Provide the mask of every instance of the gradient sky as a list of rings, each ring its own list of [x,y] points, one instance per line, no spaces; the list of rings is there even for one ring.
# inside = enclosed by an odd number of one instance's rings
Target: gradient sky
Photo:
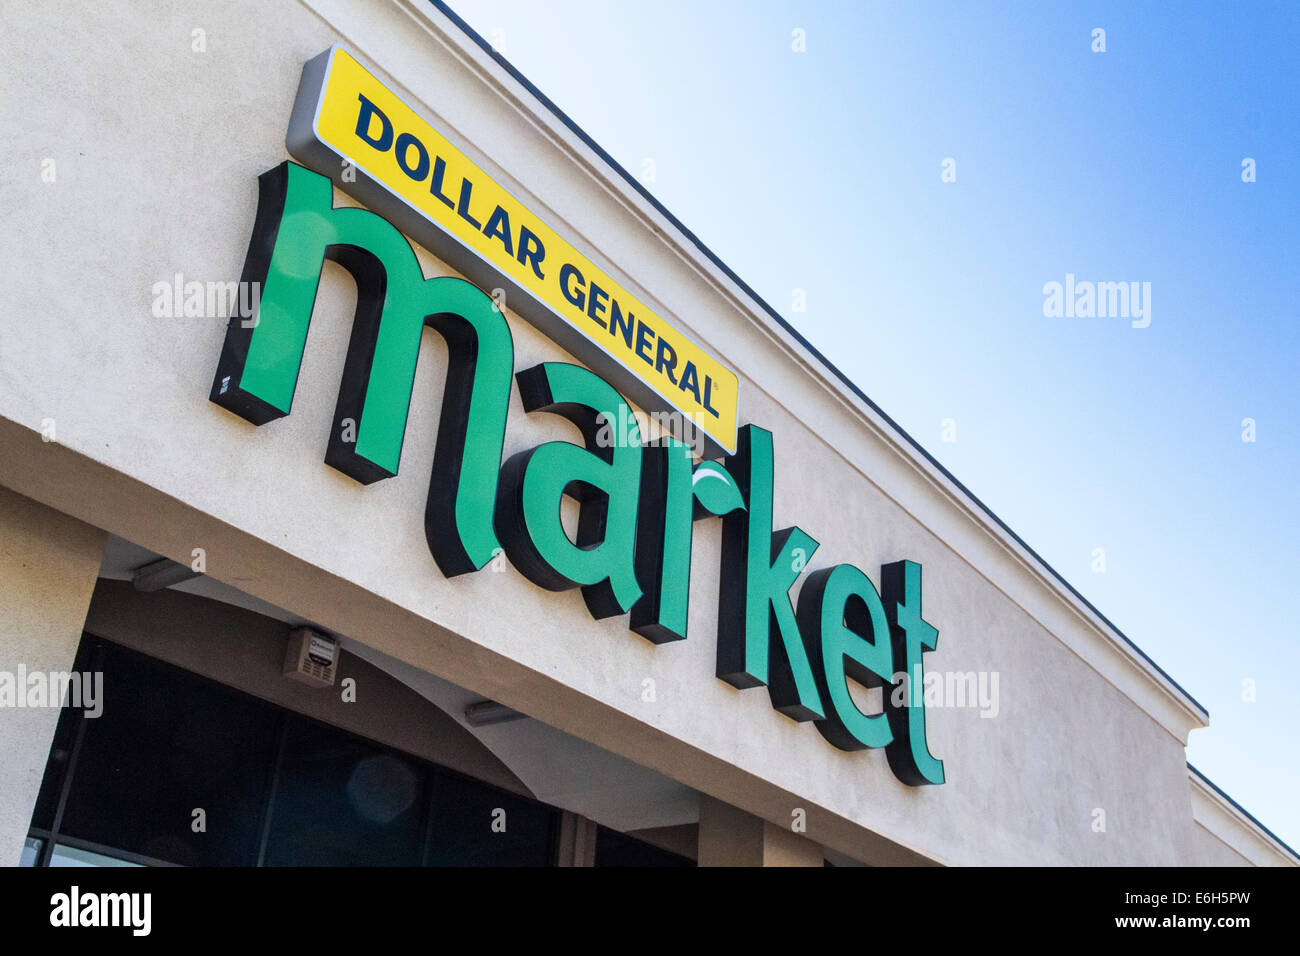
[[[787,3],[765,2],[454,0],[450,6],[634,176],[655,162],[650,192],[1211,712],[1211,726],[1190,736],[1189,760],[1283,839],[1300,849],[1298,639],[1300,413],[1296,367],[1300,343],[1300,4]],[[1124,318],[1045,318],[1043,286],[1069,273],[1081,280],[1151,282],[1151,325],[1137,330]],[[1241,182],[1245,157],[1256,160],[1257,182]],[[941,163],[955,159],[957,182],[941,182]],[[1106,53],[1092,52],[1092,30],[1106,30]],[[1244,418],[1256,421],[1256,442],[1242,442]],[[806,52],[792,51],[794,29],[805,30]],[[1105,549],[1105,572],[1092,570],[1095,548]],[[942,422],[952,418],[957,441],[943,441]],[[806,311],[794,311],[795,289],[806,290]],[[1243,700],[1245,680],[1254,680],[1255,701]]]

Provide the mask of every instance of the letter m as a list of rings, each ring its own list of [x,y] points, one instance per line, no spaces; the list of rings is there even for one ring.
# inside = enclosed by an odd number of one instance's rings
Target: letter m
[[[447,341],[449,361],[425,521],[430,550],[447,576],[482,568],[498,546],[492,519],[513,367],[513,345],[509,327],[489,296],[468,282],[451,277],[426,279],[408,240],[393,226],[374,212],[358,208],[334,208],[331,181],[289,161],[259,176],[259,204],[241,280],[262,289],[255,320],[231,317],[209,399],[257,426],[290,414],[321,273],[326,258],[345,267],[357,282],[357,305],[324,462],[365,484],[397,475],[423,329],[432,325]]]
[[[1097,282],[1097,291],[1098,313],[1101,317],[1108,317],[1112,318],[1129,316],[1129,287],[1127,282]]]

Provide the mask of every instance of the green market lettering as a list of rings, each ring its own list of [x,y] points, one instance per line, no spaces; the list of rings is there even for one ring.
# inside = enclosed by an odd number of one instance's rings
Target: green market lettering
[[[922,656],[937,647],[938,631],[922,617],[922,566],[909,560],[883,565],[880,590],[854,565],[840,564],[808,573],[794,605],[789,593],[820,544],[799,527],[773,530],[774,450],[771,433],[752,423],[738,429],[736,453],[719,460],[695,460],[690,446],[674,438],[643,441],[626,400],[605,380],[579,365],[550,361],[514,373],[513,339],[505,317],[488,294],[458,277],[426,278],[405,235],[376,212],[334,206],[331,181],[287,161],[259,176],[259,203],[241,279],[263,289],[254,321],[230,319],[210,394],[210,400],[257,426],[290,414],[321,272],[327,259],[341,264],[355,278],[358,300],[324,462],[365,485],[397,475],[423,329],[432,326],[447,342],[449,361],[425,512],[426,539],[433,559],[448,578],[482,569],[500,549],[529,581],[551,591],[578,589],[594,619],[628,616],[630,629],[655,644],[686,640],[694,522],[719,518],[723,527],[715,676],[738,689],[766,686],[773,708],[795,721],[811,722],[831,745],[846,751],[883,747],[893,774],[911,787],[944,783],[943,763],[928,752]],[[583,444],[552,440],[501,461],[512,381],[528,414],[560,414],[580,430]],[[884,689],[882,713],[863,714],[849,694],[847,680]],[[572,540],[559,519],[562,497],[578,501],[578,528]],[[612,442],[608,423],[629,423]]]

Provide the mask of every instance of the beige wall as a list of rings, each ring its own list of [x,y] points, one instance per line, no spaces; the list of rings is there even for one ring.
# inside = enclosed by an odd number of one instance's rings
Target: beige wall
[[[661,772],[780,827],[803,809],[811,841],[863,859],[887,840],[917,857],[948,863],[1189,863],[1204,857],[1190,807],[1183,746],[1202,715],[856,400],[841,394],[711,266],[671,239],[642,201],[611,184],[587,149],[532,108],[484,57],[453,36],[426,3],[282,2],[171,5],[144,18],[132,3],[97,3],[69,17],[54,5],[34,7],[0,34],[6,85],[0,127],[15,173],[0,188],[10,224],[0,236],[0,258],[29,267],[4,271],[0,399],[0,482],[178,561],[204,547],[210,576]],[[322,464],[353,308],[353,281],[336,265],[326,266],[292,415],[258,429],[209,403],[206,397],[224,333],[223,319],[153,319],[151,286],[172,279],[237,279],[254,217],[257,175],[285,159],[283,138],[302,63],[333,42],[344,42],[547,221],[608,268],[626,287],[741,372],[741,415],[776,434],[776,527],[797,523],[822,543],[812,568],[849,560],[876,576],[879,563],[908,557],[925,565],[925,615],[941,632],[927,668],[1000,673],[1000,714],[984,720],[973,709],[933,711],[930,748],[945,761],[949,784],[915,790],[898,784],[879,751],[846,755],[770,708],[764,690],[739,691],[713,678],[719,523],[697,524],[690,640],[656,648],[626,630],[626,619],[591,621],[578,594],[541,591],[512,570],[444,579],[428,554],[421,525],[446,357],[439,338],[424,338],[400,476],[365,488]],[[567,425],[524,414],[513,396],[506,453],[574,434]],[[510,314],[519,367],[565,357],[551,342]],[[56,421],[59,446],[42,445],[37,432],[47,418]],[[426,274],[451,274],[449,267],[420,251]],[[193,29],[205,30],[206,53],[191,51]],[[44,159],[56,160],[56,182],[40,179]],[[646,677],[659,689],[653,704],[640,696]]]
[[[27,674],[71,671],[104,545],[104,533],[0,487],[0,670],[18,679],[21,667]],[[59,711],[57,700],[52,707],[0,707],[0,864],[17,864],[48,758]]]
[[[761,819],[735,807],[706,796],[701,799],[698,833],[698,865],[708,867],[820,867],[824,865],[824,851],[822,846],[789,828]]]

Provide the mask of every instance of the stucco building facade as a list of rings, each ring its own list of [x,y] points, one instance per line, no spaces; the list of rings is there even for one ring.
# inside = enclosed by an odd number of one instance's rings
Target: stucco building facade
[[[7,864],[83,854],[139,862],[375,862],[338,834],[328,850],[280,829],[275,810],[309,788],[326,727],[357,746],[319,785],[343,787],[373,848],[398,824],[416,862],[493,862],[490,840],[534,826],[536,836],[495,861],[577,865],[623,861],[753,865],[1036,864],[1295,865],[1296,855],[1186,764],[1187,735],[1208,722],[1207,712],[780,319],[591,142],[442,7],[416,0],[287,0],[277,3],[172,4],[143,18],[132,4],[97,3],[69,18],[53,6],[32,6],[0,35],[7,92],[0,114],[12,174],[0,187],[5,213],[0,403],[0,671],[104,673],[104,714],[74,719],[49,706],[0,708],[0,853]],[[595,618],[580,590],[539,587],[507,547],[476,571],[447,576],[431,553],[424,524],[453,351],[438,333],[422,335],[397,474],[365,483],[325,463],[363,282],[336,260],[323,265],[290,413],[258,425],[209,399],[231,313],[185,315],[186,286],[238,280],[259,215],[259,176],[297,158],[284,145],[306,63],[337,44],[494,180],[637,299],[737,376],[737,422],[771,433],[773,530],[795,525],[818,543],[791,593],[792,608],[812,573],[847,562],[883,589],[882,568],[904,560],[924,567],[922,615],[939,636],[923,663],[941,682],[925,712],[925,744],[944,769],[941,785],[908,785],[881,746],[846,751],[776,706],[766,688],[720,679],[719,622],[734,586],[723,557],[726,518],[704,515],[692,524],[687,639],[658,643],[630,630],[626,612]],[[511,385],[501,461],[546,442],[583,442],[563,416],[527,410],[519,384]],[[510,293],[502,301],[517,373],[547,363],[593,364],[517,311]],[[332,685],[315,688],[283,676],[290,631],[305,626],[339,643]],[[76,810],[99,789],[121,816],[134,804],[121,770],[175,796],[136,825]],[[246,746],[239,763],[264,765],[243,803],[222,790],[216,763]],[[198,680],[165,716],[135,710],[154,688]],[[425,277],[468,275],[404,231]],[[114,751],[146,738],[190,753],[184,765]],[[881,713],[890,692],[850,678],[848,692],[866,718]],[[438,799],[463,784],[494,787],[459,818]],[[165,558],[181,567],[181,581],[152,588],[137,573]],[[342,168],[329,170],[335,207],[359,206]],[[444,849],[476,826],[483,836],[459,856]],[[114,711],[131,712],[135,736],[114,728]],[[635,376],[604,375],[626,397]],[[567,500],[562,515],[572,533],[580,506]],[[160,308],[160,283],[184,293]],[[737,470],[734,455],[704,452]],[[247,723],[221,723],[222,707]]]

